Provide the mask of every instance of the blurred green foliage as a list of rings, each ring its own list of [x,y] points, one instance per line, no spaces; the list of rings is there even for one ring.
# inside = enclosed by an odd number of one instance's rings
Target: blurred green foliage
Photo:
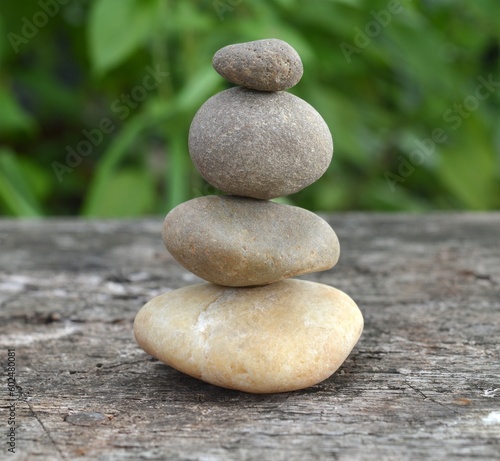
[[[287,199],[291,203],[314,210],[361,210],[500,209],[500,132],[499,127],[500,75],[498,71],[500,4],[497,0],[385,0],[92,0],[27,0],[20,2],[1,0],[0,5],[0,214],[20,216],[62,215],[123,216],[164,213],[183,200],[217,192],[204,182],[191,164],[187,148],[187,135],[194,112],[213,94],[230,86],[210,66],[214,52],[227,44],[272,37],[288,41],[301,55],[306,73],[292,92],[309,102],[322,114],[334,135],[335,153],[331,167],[319,181]]]

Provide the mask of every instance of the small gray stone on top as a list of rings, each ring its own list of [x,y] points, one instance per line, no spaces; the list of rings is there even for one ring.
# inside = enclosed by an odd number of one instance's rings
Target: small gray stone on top
[[[296,50],[287,43],[278,39],[266,39],[237,44],[229,45],[216,52],[213,58],[213,66],[218,73],[230,82],[252,89],[262,91],[279,91],[288,89],[297,84],[303,75],[303,68],[301,60]]]

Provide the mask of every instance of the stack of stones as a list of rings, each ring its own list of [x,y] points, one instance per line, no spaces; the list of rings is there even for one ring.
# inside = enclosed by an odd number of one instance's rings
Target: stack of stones
[[[145,351],[178,370],[212,384],[253,393],[267,393],[291,391],[316,384],[333,374],[347,357],[358,340],[363,328],[363,318],[354,301],[343,292],[327,285],[289,278],[298,275],[333,268],[339,257],[339,243],[335,232],[323,219],[305,209],[269,201],[275,198],[295,193],[317,180],[329,166],[333,151],[332,137],[324,120],[307,102],[285,91],[300,80],[303,70],[300,58],[293,48],[282,40],[268,39],[224,47],[215,54],[213,64],[216,71],[237,86],[219,93],[208,100],[195,115],[189,134],[189,148],[192,160],[205,180],[228,195],[200,197],[181,204],[170,212],[164,220],[163,239],[168,250],[181,265],[210,283],[201,283],[168,292],[153,299],[142,308],[136,317],[134,329],[137,342]]]

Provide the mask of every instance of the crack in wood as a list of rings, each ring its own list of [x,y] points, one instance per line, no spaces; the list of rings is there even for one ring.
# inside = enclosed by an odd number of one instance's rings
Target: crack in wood
[[[19,394],[18,400],[24,402],[28,407],[32,416],[33,416],[38,423],[49,440],[59,454],[62,460],[66,461],[67,458],[65,456],[55,441],[50,432],[36,412],[34,410],[29,400],[29,397],[24,393],[23,388],[16,383],[15,386]]]
[[[451,412],[456,414],[460,414],[459,412],[440,402],[436,400],[432,397],[427,395],[422,391],[420,389],[413,385],[406,379],[405,382],[411,389],[423,397],[424,400],[428,400],[446,409]]]
[[[65,460],[67,459],[57,444],[52,436],[52,435],[45,425],[41,419],[34,410],[31,404],[27,401],[26,402],[30,410],[33,417],[35,418],[42,428],[47,437],[58,453],[61,458],[61,459]]]

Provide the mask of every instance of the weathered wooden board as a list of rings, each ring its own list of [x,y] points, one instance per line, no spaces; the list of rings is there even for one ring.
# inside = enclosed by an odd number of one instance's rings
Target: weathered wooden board
[[[315,460],[320,459],[351,460],[429,460],[500,459],[500,213],[490,214],[439,214],[421,215],[339,214],[328,218],[340,237],[342,252],[341,261],[333,270],[303,277],[335,286],[352,295],[365,315],[365,332],[349,359],[334,376],[314,387],[294,393],[271,395],[252,395],[217,388],[188,377],[150,358],[135,345],[131,327],[137,310],[154,295],[198,281],[165,252],[160,236],[161,219],[134,221],[95,221],[71,220],[22,221],[0,220],[0,354],[3,370],[7,370],[7,348],[16,349],[16,455],[7,452],[7,422],[11,400],[7,392],[7,374],[2,375],[1,459],[24,460]]]

